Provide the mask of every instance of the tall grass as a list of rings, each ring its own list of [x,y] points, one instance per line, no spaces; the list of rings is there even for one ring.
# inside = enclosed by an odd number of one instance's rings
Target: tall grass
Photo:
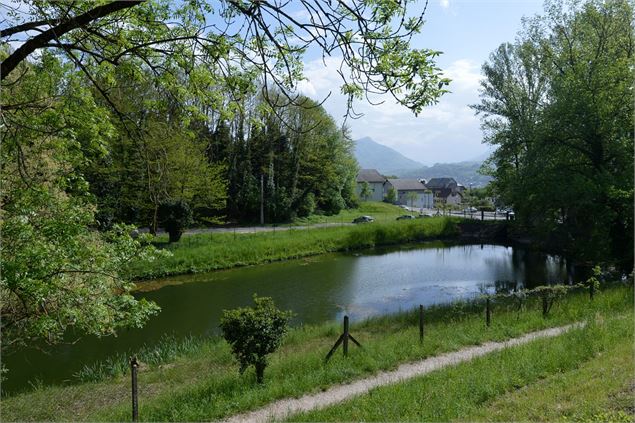
[[[130,357],[136,356],[138,361],[146,365],[155,366],[173,361],[178,357],[185,357],[195,352],[199,352],[204,345],[210,341],[204,338],[189,336],[182,338],[166,335],[159,340],[159,342],[150,346],[144,346],[139,350],[116,354],[104,360],[86,365],[73,375],[78,382],[96,382],[112,378],[118,377],[127,373],[129,369]]]
[[[428,239],[448,237],[459,234],[458,223],[461,219],[440,217],[407,221],[391,221],[387,223],[374,223],[351,226],[309,229],[234,235],[230,233],[201,234],[183,237],[179,243],[158,245],[171,252],[173,256],[150,262],[135,262],[130,267],[130,271],[135,279],[148,279],[180,274],[204,272],[246,265],[251,265],[340,251],[368,248],[376,246],[423,241]]]

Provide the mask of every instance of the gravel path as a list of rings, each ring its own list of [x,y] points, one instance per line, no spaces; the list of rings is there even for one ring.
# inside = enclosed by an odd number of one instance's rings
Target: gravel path
[[[417,362],[400,365],[395,371],[381,372],[374,376],[344,385],[338,385],[320,393],[307,395],[300,398],[294,398],[279,400],[254,411],[236,415],[224,421],[230,423],[248,422],[261,423],[282,420],[294,414],[328,406],[368,392],[372,389],[381,386],[396,383],[426,374],[444,367],[456,364],[506,348],[524,344],[540,338],[555,337],[573,328],[582,327],[584,323],[575,324],[533,332],[518,338],[514,338],[503,342],[488,342],[481,345],[467,348],[461,350],[432,357]]]

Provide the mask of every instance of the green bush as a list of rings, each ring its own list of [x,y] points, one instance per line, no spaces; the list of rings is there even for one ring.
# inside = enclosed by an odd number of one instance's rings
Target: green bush
[[[282,311],[276,308],[273,301],[270,297],[258,297],[254,295],[254,307],[248,307],[231,310],[225,310],[221,318],[220,325],[224,339],[230,344],[232,352],[240,364],[240,371],[241,375],[251,364],[255,366],[257,382],[262,384],[265,369],[267,362],[266,356],[276,350],[280,345],[288,329],[288,324],[293,312],[287,311]]]
[[[396,191],[392,186],[387,192],[386,196],[384,197],[384,201],[388,203],[392,204],[396,203],[397,199],[397,193]]]
[[[316,202],[314,193],[308,193],[304,198],[300,204],[297,211],[297,217],[307,217],[311,215],[315,212],[316,206]]]
[[[181,200],[174,201],[168,201],[161,204],[158,211],[158,215],[161,226],[169,233],[169,242],[178,242],[183,232],[186,227],[192,224],[193,220],[193,215],[192,211],[187,203]]]

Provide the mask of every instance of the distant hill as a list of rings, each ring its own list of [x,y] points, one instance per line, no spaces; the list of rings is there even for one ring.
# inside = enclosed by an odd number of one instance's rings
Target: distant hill
[[[432,178],[447,177],[453,177],[457,182],[469,187],[471,183],[473,187],[481,187],[486,185],[491,181],[491,177],[479,174],[478,171],[481,166],[482,162],[474,161],[466,161],[455,163],[437,163],[430,167],[424,166],[414,170],[410,169],[398,171],[393,174],[401,178],[422,178],[428,180]]]
[[[355,156],[361,168],[376,169],[383,174],[392,175],[396,171],[403,171],[421,168],[424,164],[410,159],[393,149],[384,145],[378,143],[368,137],[365,137],[355,141]]]
[[[367,136],[356,141],[355,156],[361,168],[376,169],[384,175],[395,176],[402,178],[422,178],[427,180],[437,177],[451,177],[467,187],[471,184],[475,187],[485,186],[490,181],[491,177],[478,174],[478,170],[482,164],[482,160],[474,160],[455,163],[437,163],[432,166],[426,166],[419,162],[410,159],[393,149],[378,143]]]

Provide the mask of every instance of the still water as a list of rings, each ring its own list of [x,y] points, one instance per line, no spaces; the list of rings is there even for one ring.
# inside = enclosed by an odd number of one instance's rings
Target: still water
[[[151,345],[167,334],[177,336],[218,334],[218,323],[222,310],[250,304],[252,295],[271,296],[280,308],[293,310],[296,314],[294,324],[315,323],[340,318],[347,313],[353,322],[368,317],[410,309],[420,304],[427,305],[448,302],[512,286],[527,287],[566,281],[567,276],[565,259],[519,248],[496,245],[461,245],[435,241],[428,243],[396,248],[382,248],[347,254],[332,254],[305,259],[196,275],[188,275],[141,284],[144,291],[136,294],[158,303],[163,310],[142,329],[121,332],[118,337],[85,338],[74,344],[55,347],[46,352],[35,349],[26,349],[1,358],[10,371],[1,389],[6,393],[28,389],[31,381],[38,380],[45,384],[72,381],[73,375],[85,364],[101,360],[118,352],[134,351],[145,345]]]

